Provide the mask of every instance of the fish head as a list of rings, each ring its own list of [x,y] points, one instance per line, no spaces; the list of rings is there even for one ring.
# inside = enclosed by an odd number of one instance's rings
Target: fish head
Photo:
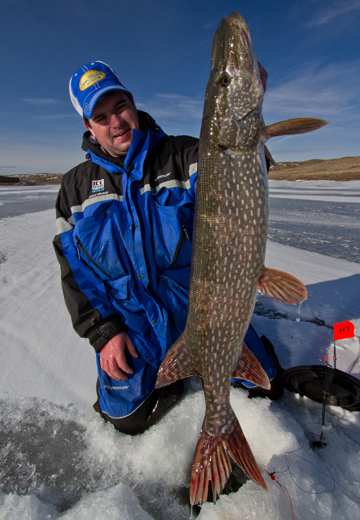
[[[263,124],[262,113],[262,104],[264,93],[258,63],[251,39],[250,33],[245,21],[239,13],[234,12],[228,17],[222,18],[213,39],[211,59],[211,71],[205,94],[204,112],[202,132],[210,132],[214,144],[224,149],[228,149],[235,152],[250,148],[258,143]]]

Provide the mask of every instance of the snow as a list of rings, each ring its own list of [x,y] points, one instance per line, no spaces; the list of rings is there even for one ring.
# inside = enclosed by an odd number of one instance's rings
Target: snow
[[[289,494],[295,519],[360,519],[360,415],[337,407],[328,407],[324,432],[327,446],[317,450],[310,447],[311,441],[318,440],[321,432],[322,405],[288,392],[277,402],[260,399],[248,399],[245,390],[231,389],[231,402],[269,487],[269,495],[249,480],[235,493],[221,496],[216,504],[206,503],[201,509],[189,507],[189,478],[196,443],[204,415],[204,401],[199,380],[195,378],[187,379],[185,396],[162,421],[140,436],[133,437],[118,433],[94,413],[96,369],[93,349],[73,332],[70,319],[63,302],[59,278],[59,269],[52,248],[54,229],[54,211],[47,209],[50,195],[55,199],[57,187],[46,188],[44,212],[25,205],[26,213],[14,216],[16,202],[45,193],[40,188],[0,189],[1,210],[0,217],[0,309],[1,373],[0,392],[0,520],[30,519],[79,520],[83,519],[110,520],[158,520],[198,518],[202,520],[247,519],[292,519],[292,511],[286,499],[286,489]],[[337,342],[337,368],[360,379],[360,264],[268,241],[266,265],[296,275],[307,285],[309,296],[300,308],[277,303],[259,294],[253,322],[258,332],[267,336],[273,343],[284,368],[302,365],[323,364],[326,354],[332,361],[333,349],[332,323],[350,319],[355,325],[356,337]],[[360,203],[360,182],[340,183],[318,181],[310,183],[275,181],[271,186],[271,195],[320,200],[336,200],[349,203],[349,214],[354,203]],[[272,481],[268,473],[274,473],[276,480]]]

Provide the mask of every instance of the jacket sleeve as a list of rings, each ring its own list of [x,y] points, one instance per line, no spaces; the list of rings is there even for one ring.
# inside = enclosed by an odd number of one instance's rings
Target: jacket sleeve
[[[198,164],[198,140],[194,138],[189,138],[192,139],[191,145],[186,156],[187,166],[189,173],[193,196],[193,197],[195,203],[196,186],[197,182]]]
[[[191,194],[194,204],[195,202],[196,185],[198,168],[198,148],[199,140],[196,138],[188,136],[179,136],[174,138],[174,143],[173,145],[175,149],[174,158],[177,164],[179,170],[179,174],[185,182],[189,182],[190,184],[189,194]]]
[[[62,289],[66,305],[71,317],[73,326],[79,336],[88,338],[97,352],[105,345],[107,341],[120,332],[127,330],[121,318],[113,307],[108,298],[106,284],[83,262],[79,259],[77,250],[73,238],[73,225],[71,212],[63,185],[59,192],[56,203],[56,219],[57,233],[53,241],[54,250],[60,265]]]

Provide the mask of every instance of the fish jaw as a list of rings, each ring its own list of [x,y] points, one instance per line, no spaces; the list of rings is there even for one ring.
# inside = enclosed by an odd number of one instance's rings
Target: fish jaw
[[[243,18],[236,13],[232,13],[229,18],[222,18],[213,39],[210,77],[206,87],[203,117],[203,121],[200,138],[200,152],[204,134],[211,135],[214,145],[234,151],[239,151],[256,146],[263,126],[262,113],[262,104],[264,92],[257,60],[253,47],[249,31]]]

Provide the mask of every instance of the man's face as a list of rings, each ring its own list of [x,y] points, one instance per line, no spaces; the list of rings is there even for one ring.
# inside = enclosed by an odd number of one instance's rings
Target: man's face
[[[124,92],[118,91],[113,91],[99,99],[94,108],[90,122],[91,127],[84,122],[85,126],[98,141],[100,144],[111,156],[116,157],[126,155],[132,141],[133,130],[139,128],[139,122],[136,108],[134,102]]]

